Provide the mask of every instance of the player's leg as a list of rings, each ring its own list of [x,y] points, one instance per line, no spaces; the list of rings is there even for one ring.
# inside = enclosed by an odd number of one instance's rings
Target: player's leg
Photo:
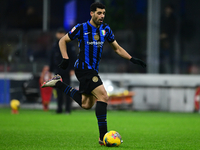
[[[95,103],[97,98],[92,95],[86,94],[82,94],[82,108],[87,109],[91,109],[92,107]]]
[[[55,75],[52,79],[48,81],[43,83],[42,88],[47,87],[55,87],[59,89],[65,93],[65,94],[69,96],[73,99],[81,106],[82,106],[82,94],[77,90],[71,87],[63,82],[62,83],[62,79],[60,75]]]
[[[105,134],[106,132],[107,134],[107,103],[109,98],[105,89],[103,85],[103,84],[95,88],[92,92],[92,93],[97,99],[96,107],[95,111],[98,123],[99,131],[100,138],[99,143],[100,144],[102,145],[103,138]]]
[[[77,102],[81,107],[85,109],[89,109],[92,108],[93,104],[94,105],[97,98],[96,99],[93,95],[89,94],[83,94],[81,93],[77,90],[71,87],[63,82],[58,81],[60,82],[56,83],[56,87],[58,87],[60,89],[67,95]]]
[[[61,82],[62,80],[61,76],[57,75],[55,75],[52,79],[46,82],[41,86],[44,87],[55,87],[59,89],[74,100],[83,108],[86,109],[90,109],[94,104],[96,100],[96,98],[92,95],[82,94],[77,90],[75,89],[63,82]]]

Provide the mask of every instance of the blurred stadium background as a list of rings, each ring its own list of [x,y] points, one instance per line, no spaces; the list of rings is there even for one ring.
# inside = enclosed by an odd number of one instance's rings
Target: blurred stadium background
[[[134,65],[116,55],[106,43],[104,47],[104,50],[100,67],[100,72],[102,79],[111,81],[119,88],[124,88],[134,93],[132,97],[132,103],[128,103],[128,109],[137,110],[151,110],[170,111],[191,112],[199,110],[199,98],[198,87],[200,84],[200,79],[199,75],[200,71],[200,47],[199,43],[200,35],[200,20],[199,9],[200,1],[196,0],[105,0],[97,0],[105,4],[107,8],[105,22],[109,24],[115,33],[116,39],[122,47],[123,47],[132,55],[142,59],[148,63],[146,69]],[[42,108],[38,83],[40,74],[44,65],[48,65],[49,59],[49,52],[55,39],[54,35],[57,28],[64,27],[68,32],[75,24],[84,22],[90,19],[89,10],[89,6],[96,0],[5,0],[0,0],[0,81],[1,85],[0,90],[0,107],[8,106],[11,99],[17,99],[21,101],[23,106],[33,108],[37,107]],[[174,10],[174,18],[168,22],[162,16],[164,15],[166,6],[171,6]],[[25,95],[23,85],[28,82],[32,82],[36,84],[30,90],[33,95]],[[162,39],[162,31],[165,29],[170,38]],[[73,83],[76,87],[76,78],[72,77]],[[72,43],[77,47],[76,40]],[[52,98],[52,103],[56,101]],[[120,105],[124,104],[123,100]],[[115,108],[120,109],[117,105]]]

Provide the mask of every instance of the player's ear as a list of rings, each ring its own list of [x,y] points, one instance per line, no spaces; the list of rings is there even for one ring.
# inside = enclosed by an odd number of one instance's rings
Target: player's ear
[[[91,17],[95,14],[93,13],[95,12],[91,11],[90,12]]]

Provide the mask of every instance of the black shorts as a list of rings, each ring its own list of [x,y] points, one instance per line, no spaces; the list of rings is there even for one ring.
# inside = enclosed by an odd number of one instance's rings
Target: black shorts
[[[95,70],[89,69],[86,70],[82,69],[75,69],[75,74],[79,82],[79,91],[80,93],[91,94],[91,90],[92,91],[97,87],[103,84],[101,79],[100,78],[98,74]]]

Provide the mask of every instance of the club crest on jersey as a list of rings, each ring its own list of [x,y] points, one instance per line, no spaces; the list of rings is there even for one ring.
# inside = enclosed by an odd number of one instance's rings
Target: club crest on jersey
[[[95,40],[99,40],[99,35],[97,34],[95,34],[94,37]]]
[[[71,33],[77,28],[75,27],[73,27],[71,31]]]
[[[101,30],[103,36],[105,36],[106,32],[105,30]]]

